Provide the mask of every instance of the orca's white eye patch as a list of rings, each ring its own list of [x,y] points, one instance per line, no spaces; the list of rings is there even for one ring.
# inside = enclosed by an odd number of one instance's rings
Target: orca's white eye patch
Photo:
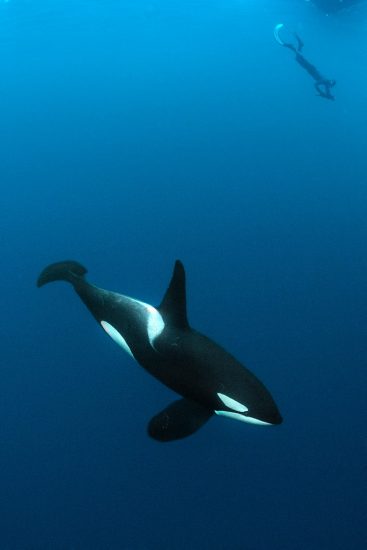
[[[124,337],[110,324],[106,321],[102,320],[101,325],[102,327],[105,331],[114,341],[116,343],[130,355],[134,358],[133,354],[131,350]]]
[[[246,406],[232,398],[226,395],[221,393],[216,393],[219,398],[223,403],[225,405],[233,410],[237,412],[246,412],[249,410]]]

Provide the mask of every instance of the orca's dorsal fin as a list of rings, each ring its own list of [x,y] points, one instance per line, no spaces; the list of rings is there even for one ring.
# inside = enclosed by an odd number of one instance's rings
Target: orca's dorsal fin
[[[186,309],[186,295],[185,272],[184,267],[181,261],[176,260],[172,277],[163,299],[158,309],[166,322],[175,326],[175,327],[183,329],[188,328],[187,314]]]

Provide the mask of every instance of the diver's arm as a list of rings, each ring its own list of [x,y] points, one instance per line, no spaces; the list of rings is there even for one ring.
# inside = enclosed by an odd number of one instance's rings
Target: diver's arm
[[[325,93],[321,90],[321,83],[319,82],[315,82],[314,85],[317,92],[317,95],[324,97],[325,97]]]
[[[318,95],[321,97],[334,101],[336,99],[335,98],[330,92],[330,87],[325,84],[325,82],[316,82],[314,85]],[[321,86],[324,86],[325,90],[323,90],[322,91]]]

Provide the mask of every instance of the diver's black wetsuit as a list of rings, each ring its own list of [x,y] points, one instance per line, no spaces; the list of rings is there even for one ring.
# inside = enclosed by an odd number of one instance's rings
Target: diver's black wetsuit
[[[336,98],[331,94],[330,89],[336,85],[335,80],[330,80],[323,77],[316,67],[306,60],[304,56],[300,53],[302,49],[304,44],[297,34],[294,35],[297,41],[297,47],[292,44],[288,43],[283,43],[284,47],[288,48],[295,52],[296,56],[296,60],[310,75],[315,81],[315,87],[318,95],[326,99],[334,100]]]

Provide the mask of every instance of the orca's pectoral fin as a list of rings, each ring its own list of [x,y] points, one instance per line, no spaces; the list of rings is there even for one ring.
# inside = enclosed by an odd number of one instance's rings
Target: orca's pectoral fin
[[[193,401],[186,399],[180,399],[171,404],[158,414],[152,418],[148,425],[148,434],[154,439],[164,442],[183,438],[192,434],[208,421],[213,414],[213,411]]]

